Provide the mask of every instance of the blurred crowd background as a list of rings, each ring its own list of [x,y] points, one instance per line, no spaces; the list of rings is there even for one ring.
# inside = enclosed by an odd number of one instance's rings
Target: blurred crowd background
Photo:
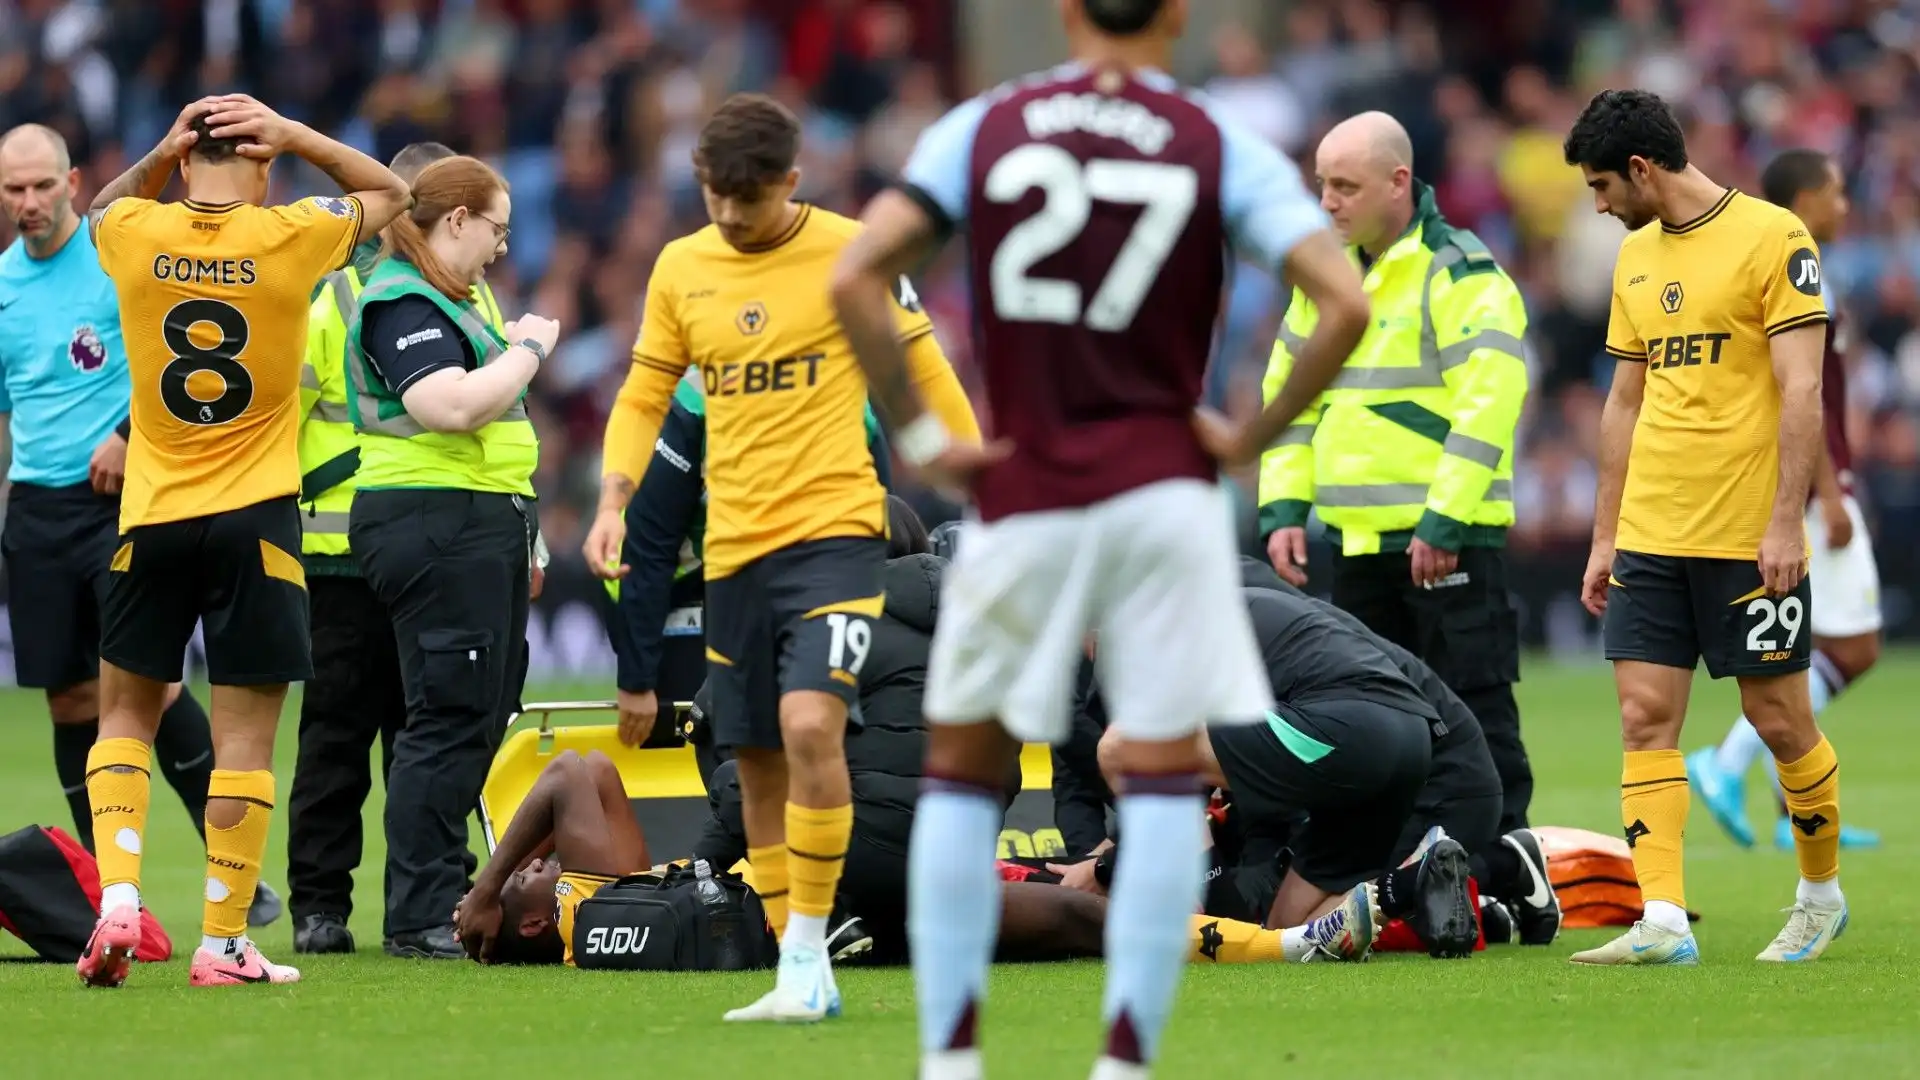
[[[495,162],[513,186],[512,251],[491,275],[503,307],[558,317],[566,335],[535,383],[543,524],[556,553],[574,553],[595,493],[600,433],[634,338],[649,268],[663,244],[704,224],[688,154],[707,110],[733,91],[769,91],[796,107],[805,120],[804,197],[850,214],[900,167],[921,129],[958,98],[1060,55],[1054,5],[1033,0],[0,0],[0,127],[36,120],[63,130],[85,175],[83,200],[154,142],[184,101],[235,87],[384,158],[409,141],[432,138]],[[1775,150],[1810,145],[1839,155],[1853,189],[1850,233],[1826,252],[1826,272],[1859,327],[1849,415],[1862,487],[1883,546],[1920,524],[1920,3],[1915,0],[1437,0],[1197,0],[1178,75],[1205,87],[1244,122],[1310,167],[1318,135],[1342,116],[1373,107],[1394,113],[1414,135],[1417,175],[1433,184],[1447,217],[1478,232],[1519,281],[1528,299],[1533,390],[1519,445],[1516,542],[1549,568],[1583,559],[1590,525],[1595,435],[1611,364],[1601,351],[1619,224],[1594,213],[1578,172],[1561,162],[1561,137],[1590,94],[1606,86],[1639,85],[1680,105],[1695,161],[1716,180],[1756,192],[1759,170]],[[1236,274],[1210,394],[1231,408],[1250,408],[1285,297],[1264,275]],[[918,284],[962,377],[972,385],[967,287],[950,255]],[[1534,639],[1585,632],[1582,617],[1550,597],[1530,612]],[[302,167],[278,170],[287,197],[328,186]],[[1899,574],[1889,566],[1889,623],[1898,631],[1909,618]]]

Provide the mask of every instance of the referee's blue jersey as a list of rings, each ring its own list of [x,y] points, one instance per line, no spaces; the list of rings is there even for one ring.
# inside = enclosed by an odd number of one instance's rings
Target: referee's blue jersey
[[[92,453],[128,414],[130,386],[115,287],[101,266],[83,221],[59,251],[45,259],[33,259],[18,238],[0,256],[0,412],[11,413],[12,463],[7,477],[14,482],[56,487],[86,482]]]

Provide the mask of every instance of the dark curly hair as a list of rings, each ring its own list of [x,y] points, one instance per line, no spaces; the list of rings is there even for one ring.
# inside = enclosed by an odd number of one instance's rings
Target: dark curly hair
[[[1568,165],[1585,166],[1594,171],[1627,174],[1629,158],[1638,156],[1669,172],[1680,172],[1689,165],[1684,134],[1671,106],[1656,94],[1643,90],[1603,90],[1590,100],[1566,137],[1563,149]]]

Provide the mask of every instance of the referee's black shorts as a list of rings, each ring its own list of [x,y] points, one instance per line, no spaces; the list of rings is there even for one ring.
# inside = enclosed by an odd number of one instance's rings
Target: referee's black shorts
[[[97,494],[88,483],[53,487],[18,482],[12,486],[0,548],[7,567],[9,620],[11,624],[17,683],[23,687],[60,691],[95,679],[98,673],[102,607],[108,591],[108,567],[118,543],[119,498]]]
[[[180,682],[186,648],[198,623],[204,628],[210,683],[227,686],[264,686],[306,681],[312,674],[309,602],[300,555],[301,527],[293,495],[200,517],[135,527],[124,534],[110,559],[110,582],[102,615],[101,658],[117,667],[156,682]]]

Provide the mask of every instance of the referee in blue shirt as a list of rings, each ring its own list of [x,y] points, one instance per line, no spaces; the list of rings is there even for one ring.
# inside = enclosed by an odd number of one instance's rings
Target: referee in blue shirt
[[[86,787],[86,761],[98,731],[99,604],[107,591],[110,563],[118,542],[119,497],[126,464],[130,384],[115,290],[72,203],[80,182],[63,139],[49,128],[26,124],[0,136],[0,206],[20,237],[0,254],[0,423],[7,426],[12,448],[11,489],[0,546],[4,559],[18,684],[45,690],[53,723],[55,764],[76,828],[75,837],[92,847],[92,819]],[[209,717],[184,686],[174,686],[155,741],[154,758],[204,837],[205,806],[213,763]],[[283,902],[262,883],[249,914],[249,924],[260,927],[279,917]]]

